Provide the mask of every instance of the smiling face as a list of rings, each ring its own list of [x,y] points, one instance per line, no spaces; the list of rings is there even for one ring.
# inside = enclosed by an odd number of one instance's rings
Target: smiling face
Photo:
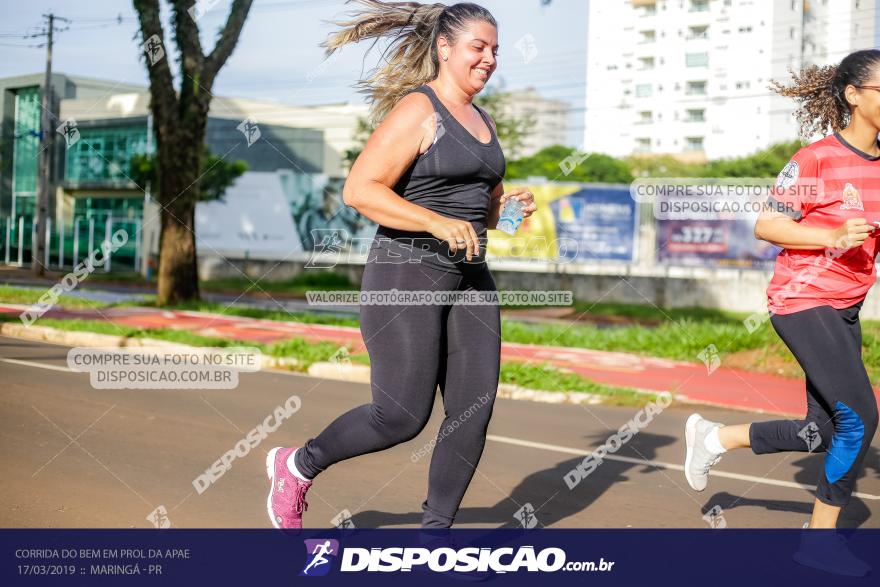
[[[489,22],[475,20],[470,22],[459,34],[454,44],[450,44],[445,36],[438,37],[438,54],[440,58],[441,68],[445,67],[448,73],[457,83],[460,87],[470,94],[475,94],[483,89],[497,66],[497,53],[498,49],[497,28]]]

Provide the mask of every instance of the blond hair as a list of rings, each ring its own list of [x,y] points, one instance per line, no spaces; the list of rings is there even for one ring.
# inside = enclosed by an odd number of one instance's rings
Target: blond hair
[[[415,2],[385,2],[377,0],[347,0],[362,5],[362,9],[350,13],[349,20],[332,22],[341,29],[333,33],[321,44],[328,56],[345,45],[367,39],[374,39],[371,49],[380,38],[394,36],[393,40],[383,54],[391,55],[354,86],[369,97],[371,122],[378,125],[400,99],[414,89],[436,78],[439,73],[439,62],[436,46],[437,37],[444,36],[452,45],[471,21],[485,21],[497,27],[497,22],[488,10],[474,3],[461,3],[449,6],[440,3],[426,4]]]

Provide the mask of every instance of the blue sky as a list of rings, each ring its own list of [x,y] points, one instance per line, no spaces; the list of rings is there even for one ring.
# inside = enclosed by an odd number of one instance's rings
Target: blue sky
[[[364,67],[371,68],[379,58],[378,45],[364,63],[364,54],[369,43],[348,47],[325,64],[320,43],[333,28],[323,21],[343,16],[348,8],[342,0],[256,0],[237,47],[216,81],[215,94],[274,100],[297,104],[315,104],[363,100],[352,87]],[[36,30],[42,14],[51,12],[71,20],[68,30],[57,35],[53,69],[69,74],[146,84],[146,72],[138,58],[139,44],[134,39],[136,22],[130,0],[0,0],[3,18],[0,24],[0,77],[44,71],[45,49],[26,47],[40,41],[13,36]],[[540,0],[481,0],[499,22],[500,62],[492,83],[503,81],[509,91],[534,85],[545,97],[564,100],[579,109],[572,121],[572,145],[580,142],[586,71],[587,0],[554,0],[550,6],[542,7]],[[221,0],[199,21],[204,46],[212,47],[216,32],[224,21],[231,0]],[[515,44],[525,36],[530,34],[537,52],[528,64]],[[120,25],[113,21],[118,14],[124,19]]]
[[[317,104],[363,100],[351,87],[363,71],[373,67],[382,51],[377,48],[363,61],[368,43],[348,47],[326,63],[319,44],[334,27],[324,21],[343,16],[347,8],[343,0],[256,0],[236,50],[216,81],[215,94],[273,100],[294,104]],[[23,39],[20,35],[37,30],[44,13],[51,12],[70,19],[69,29],[57,36],[54,64],[55,71],[146,85],[146,72],[139,58],[139,42],[134,39],[137,26],[130,0],[0,0],[0,8],[4,17],[0,25],[0,77],[44,71],[45,49],[33,47],[39,39]],[[541,0],[480,0],[499,21],[500,44],[499,67],[491,83],[503,82],[509,91],[534,85],[543,96],[568,102],[574,110],[570,123],[569,143],[581,144],[586,77],[587,0],[553,0],[550,6],[541,6]],[[205,47],[212,47],[215,34],[224,21],[231,0],[220,0],[199,22]],[[515,43],[530,34],[537,52],[527,64]],[[876,45],[880,46],[880,11],[877,12],[878,32]],[[122,23],[114,20],[120,14]]]

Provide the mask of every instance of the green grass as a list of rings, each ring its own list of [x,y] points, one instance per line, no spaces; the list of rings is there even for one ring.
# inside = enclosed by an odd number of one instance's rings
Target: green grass
[[[30,305],[36,304],[42,296],[48,292],[51,286],[49,286],[44,289],[34,289],[14,287],[5,285],[0,285],[0,302],[15,304]],[[105,303],[86,300],[62,293],[58,299],[58,303],[64,307],[74,309],[98,307],[105,307],[109,305]]]
[[[321,324],[338,326],[359,327],[359,321],[357,317],[303,312],[290,312],[282,309],[274,310],[228,306],[228,304],[202,301],[167,306],[162,309],[172,309],[205,312],[267,320],[288,321],[311,324]],[[154,302],[147,302],[140,305],[148,307],[156,307]]]
[[[115,271],[107,273],[97,271],[90,274],[87,279],[92,282],[111,283],[120,283],[147,286],[155,286],[155,281],[148,281],[139,273],[134,271],[118,272]]]
[[[76,320],[41,318],[34,323],[38,326],[44,326],[68,331],[87,332],[120,336],[131,338],[150,338],[195,346],[214,346],[218,347],[239,346],[243,343],[227,339],[212,337],[208,337],[181,330],[163,329],[142,329],[99,320]],[[19,322],[18,316],[6,315],[0,315],[0,321],[7,322]]]
[[[225,303],[199,301],[164,307],[162,309],[171,309],[206,312],[268,320],[285,321],[355,327],[360,326],[357,317],[352,317],[300,312],[289,312],[282,309],[274,310],[267,310],[255,308],[232,307]],[[79,309],[138,306],[145,307],[156,307],[153,295],[143,302],[131,302],[111,303],[81,299],[70,295],[62,294],[57,301],[60,306],[70,309]],[[22,288],[0,284],[0,302],[27,305],[35,304],[47,290]]]
[[[576,302],[575,307],[579,312],[588,310],[590,315],[631,319],[632,324],[612,327],[601,327],[585,322],[573,322],[569,324],[532,324],[503,319],[502,335],[503,341],[624,352],[691,362],[699,361],[698,356],[708,345],[715,345],[721,355],[723,366],[726,356],[746,351],[758,351],[758,356],[737,367],[746,369],[774,371],[770,366],[781,365],[796,371],[796,362],[768,322],[749,335],[742,322],[746,314],[701,308],[661,309],[644,305]],[[174,309],[208,312],[261,319],[354,327],[360,326],[357,317],[236,307],[229,307],[225,304],[200,301],[177,305]],[[880,321],[863,320],[862,324],[863,334],[863,360],[875,385],[880,384]],[[34,304],[45,291],[0,286],[0,301],[21,304]],[[62,294],[58,302],[64,307],[81,308],[134,305],[155,306],[152,301],[135,304],[110,304],[83,300]],[[324,274],[316,273],[309,280],[336,288],[340,276],[317,277]]]
[[[277,294],[303,295],[307,292],[317,290],[359,290],[359,285],[352,282],[347,276],[330,271],[319,271],[306,271],[291,279],[277,281],[265,279],[248,279],[244,277],[238,277],[201,281],[200,288],[204,291],[233,291],[238,293],[246,291],[252,294],[258,294],[262,291]]]
[[[315,362],[330,361],[339,350],[340,346],[327,342],[311,342],[298,338],[267,345],[203,336],[184,331],[169,329],[142,329],[101,321],[79,320],[61,320],[48,318],[39,320],[39,325],[68,331],[89,332],[135,338],[148,338],[193,346],[224,347],[245,345],[258,348],[264,353],[275,357],[292,358],[298,362],[294,370],[304,372]],[[599,384],[572,373],[566,373],[546,365],[535,365],[513,362],[501,364],[500,381],[531,389],[562,392],[582,392],[604,396],[607,403],[619,405],[640,405],[652,400],[655,396],[628,389]],[[370,365],[369,356],[365,354],[353,354],[348,356],[354,364]],[[0,322],[18,322],[17,316],[0,315]]]
[[[585,312],[591,315],[601,316],[630,318],[637,321],[654,322],[662,322],[670,320],[684,320],[707,321],[722,323],[741,323],[749,314],[732,312],[716,309],[695,307],[677,308],[660,308],[650,305],[601,302],[597,303],[585,302],[575,300],[572,306],[573,310],[579,314]]]
[[[307,369],[309,365],[316,362],[329,361],[340,350],[340,345],[327,342],[310,342],[300,338],[291,339],[268,345],[259,345],[263,351],[272,356],[279,357],[291,357],[295,358],[302,363],[303,370]]]
[[[714,344],[721,352],[733,352],[765,346],[772,338],[770,328],[761,328],[750,336],[742,324],[723,323],[689,320],[666,322],[652,328],[641,326],[627,326],[604,328],[580,324],[569,327],[552,324],[533,324],[504,320],[502,328],[504,340],[523,343],[627,352],[687,361],[697,361],[697,355],[710,344]]]
[[[297,359],[296,371],[307,371],[308,367],[315,362],[329,360],[338,351],[339,346],[327,342],[311,343],[301,339],[292,339],[271,345],[204,336],[181,330],[167,329],[141,329],[103,321],[79,320],[65,320],[46,318],[40,320],[35,324],[67,331],[87,332],[135,338],[148,338],[192,346],[215,347],[245,346],[258,348],[262,353],[273,356]],[[19,322],[18,316],[0,315],[0,322]]]
[[[201,291],[228,291],[256,293],[260,292],[300,294],[317,289],[332,289],[337,290],[359,289],[358,284],[354,284],[346,275],[328,270],[311,270],[306,271],[294,278],[285,280],[271,280],[266,276],[250,279],[243,276],[210,280],[201,280],[199,284]],[[109,273],[95,272],[88,277],[88,281],[106,283],[120,283],[155,287],[155,279],[149,282],[140,274],[136,272],[115,272]]]

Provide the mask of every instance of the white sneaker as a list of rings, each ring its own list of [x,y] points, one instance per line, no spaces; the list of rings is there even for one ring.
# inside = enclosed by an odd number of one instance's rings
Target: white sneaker
[[[721,424],[708,421],[695,412],[688,419],[685,425],[686,450],[685,469],[685,476],[691,488],[697,491],[703,491],[707,485],[709,469],[721,460],[721,455],[712,452],[706,447],[705,442],[706,437],[710,431],[721,426]]]

